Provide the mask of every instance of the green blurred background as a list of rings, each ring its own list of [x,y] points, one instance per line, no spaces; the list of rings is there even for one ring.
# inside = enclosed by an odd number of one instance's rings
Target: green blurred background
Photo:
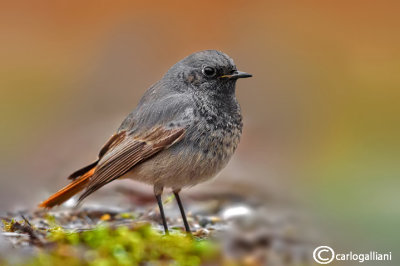
[[[190,53],[205,49],[220,49],[234,58],[239,69],[253,74],[255,78],[238,82],[237,94],[243,110],[245,127],[241,144],[235,157],[216,182],[246,183],[249,194],[268,202],[272,198],[299,204],[310,212],[323,232],[336,242],[340,250],[393,252],[400,245],[399,146],[400,54],[399,1],[208,1],[197,2],[93,1],[10,1],[0,5],[0,106],[1,110],[0,137],[0,210],[30,208],[66,182],[65,178],[70,172],[94,159],[99,148],[119,125],[125,115],[133,109],[146,88],[161,77],[171,65]]]

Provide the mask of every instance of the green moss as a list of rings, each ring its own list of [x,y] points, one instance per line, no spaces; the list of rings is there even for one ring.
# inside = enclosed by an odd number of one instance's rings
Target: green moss
[[[9,222],[5,220],[2,220],[3,226],[3,231],[8,232],[13,232],[18,231],[17,226],[20,225],[26,225],[26,221],[22,220],[18,221],[16,219],[12,218]]]
[[[13,231],[13,226],[16,222],[14,218],[12,218],[10,222],[6,221],[7,220],[2,220],[3,226],[3,231],[8,232],[13,232],[14,230]]]
[[[46,214],[45,217],[47,224],[48,222],[49,228],[48,230],[51,232],[61,232],[63,231],[62,227],[58,224],[57,225],[56,219],[55,217],[49,214]]]
[[[117,216],[118,217],[124,219],[135,219],[135,215],[134,214],[129,212],[124,212],[126,213],[122,213]]]
[[[155,265],[199,265],[208,261],[215,261],[219,256],[218,248],[212,242],[205,240],[201,240],[189,237],[180,233],[173,233],[168,236],[162,235],[153,230],[150,225],[140,225],[133,228],[125,227],[112,228],[105,226],[100,226],[93,230],[81,232],[67,232],[63,230],[50,230],[48,238],[53,244],[49,250],[43,249],[35,258],[26,265],[38,266],[36,265],[91,265],[95,266],[118,265],[138,265],[144,262],[150,262]]]

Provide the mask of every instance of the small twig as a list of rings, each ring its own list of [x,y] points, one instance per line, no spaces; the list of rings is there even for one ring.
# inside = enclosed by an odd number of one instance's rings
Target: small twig
[[[25,222],[30,226],[28,227],[32,227],[32,226],[26,217],[22,214],[21,215],[21,216]]]
[[[13,231],[17,231],[18,230],[29,235],[29,236],[31,243],[35,243],[41,245],[43,244],[42,240],[41,240],[32,227],[29,222],[26,222],[28,224],[23,225],[17,222],[13,223],[15,224],[12,224],[11,228]],[[27,221],[24,217],[23,217],[25,221]]]

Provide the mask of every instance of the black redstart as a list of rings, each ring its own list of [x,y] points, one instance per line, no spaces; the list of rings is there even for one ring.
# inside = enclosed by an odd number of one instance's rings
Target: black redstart
[[[175,196],[181,212],[186,231],[190,230],[179,195],[180,190],[207,180],[214,176],[226,165],[236,149],[242,132],[242,118],[239,104],[235,95],[235,87],[237,79],[251,77],[251,75],[237,70],[233,60],[224,53],[214,50],[206,50],[192,54],[180,61],[170,68],[163,78],[148,89],[137,106],[124,120],[118,130],[101,149],[97,161],[71,174],[72,182],[43,202],[39,206],[49,208],[62,203],[84,189],[79,199],[81,201],[92,193],[113,180],[121,178],[129,178],[153,185],[165,232],[169,233],[162,205],[161,196],[164,187],[171,188]]]

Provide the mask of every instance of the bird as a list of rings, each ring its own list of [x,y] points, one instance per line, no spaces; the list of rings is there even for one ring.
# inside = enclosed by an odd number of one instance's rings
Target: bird
[[[152,185],[159,210],[165,234],[169,232],[161,198],[164,188],[171,189],[178,204],[186,232],[190,235],[191,231],[179,194],[181,189],[191,187],[212,178],[226,166],[239,144],[243,126],[241,109],[235,94],[237,79],[253,77],[252,75],[238,70],[233,60],[225,53],[215,50],[203,50],[189,55],[171,67],[160,80],[148,88],[133,111],[125,118],[118,129],[100,150],[96,161],[72,173],[69,177],[70,183],[38,205],[43,208],[51,208],[62,203],[81,192],[78,203],[105,185],[117,179],[127,178]]]

